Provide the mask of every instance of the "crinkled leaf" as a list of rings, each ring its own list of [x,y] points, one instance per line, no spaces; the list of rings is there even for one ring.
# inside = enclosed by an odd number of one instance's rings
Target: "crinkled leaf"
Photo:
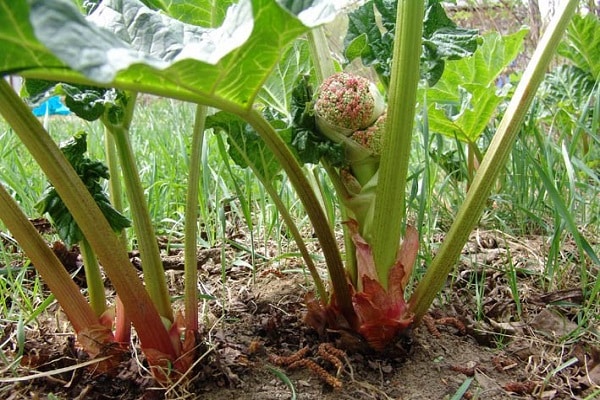
[[[21,92],[21,96],[25,98],[26,102],[31,106],[37,106],[47,99],[50,96],[54,95],[53,90],[56,85],[56,82],[49,81],[37,79],[25,79]]]
[[[304,163],[318,164],[322,157],[326,159],[334,166],[341,166],[345,164],[345,156],[343,146],[328,139],[317,132],[314,114],[312,108],[313,89],[309,81],[309,76],[299,76],[292,92],[292,131],[291,146],[295,149],[299,160]]]
[[[62,152],[78,174],[112,227],[115,231],[119,231],[131,225],[130,220],[113,208],[101,184],[101,179],[109,179],[108,169],[102,162],[91,160],[85,156],[87,149],[86,134],[82,132],[75,136],[73,140],[61,147]],[[38,210],[42,213],[47,213],[53,222],[58,234],[67,245],[71,246],[83,240],[83,234],[69,211],[54,188],[50,185],[37,205]]]
[[[365,65],[372,66],[386,85],[389,81],[392,56],[396,13],[396,0],[371,0],[350,14],[348,33],[345,39],[345,56],[350,61],[360,57]],[[429,0],[424,18],[423,49],[421,60],[422,68],[422,75],[427,81],[430,86],[434,85],[443,73],[445,61],[466,57],[470,55],[476,50],[478,43],[478,34],[476,30],[460,28],[448,18],[439,0]],[[376,15],[379,14],[383,30],[380,30]]]
[[[65,105],[80,118],[90,121],[93,121],[99,118],[104,114],[105,108],[104,94],[108,90],[90,87],[77,87],[69,85],[64,85],[63,90],[66,95],[65,100]]]
[[[93,86],[83,85],[75,85],[35,79],[25,79],[24,94],[29,104],[34,105],[44,100],[48,97],[56,95],[64,96],[66,106],[79,117],[88,121],[93,121],[106,114],[110,122],[117,124],[121,122],[128,99],[125,92],[112,89],[101,88]]]
[[[153,11],[137,0],[104,0],[87,19],[69,1],[61,0],[50,2],[42,0],[32,0],[31,5],[31,21],[37,37],[49,48],[72,68],[99,82],[108,83],[114,79],[118,71],[136,64],[144,64],[157,69],[165,69],[172,64],[185,59],[192,59],[213,65],[220,61],[224,56],[242,45],[248,38],[253,28],[252,7],[248,1],[243,1],[231,9],[221,28],[212,29],[184,23],[158,12]]]
[[[79,117],[92,122],[105,114],[111,123],[116,124],[120,123],[124,115],[125,109],[128,99],[125,92],[113,89],[108,89],[82,85],[73,85],[62,83],[57,86],[57,93],[65,95],[65,105]]]
[[[491,33],[485,36],[481,45],[471,57],[447,62],[443,75],[434,87],[427,89],[427,99],[429,106],[429,122],[431,130],[465,142],[475,142],[482,133],[502,100],[502,96],[497,93],[495,83],[497,78],[514,59],[520,51],[527,31],[523,29],[513,34],[504,37],[497,33]]]
[[[345,43],[345,55],[349,62],[359,57],[365,65],[373,67],[386,86],[389,82],[391,71],[391,64],[393,45],[394,29],[389,29],[385,31],[381,31],[376,21],[376,4],[371,0],[366,3],[348,15],[348,31],[344,41]],[[387,0],[385,8],[390,7],[396,9],[395,2]],[[382,22],[386,25],[395,24],[395,15],[392,20],[386,20]]]
[[[267,147],[265,143],[255,131],[242,119],[232,114],[224,112],[219,112],[206,118],[206,126],[207,130],[211,128],[226,133],[228,137],[227,142],[229,146],[229,154],[236,164],[243,168],[251,166],[258,173],[265,177],[266,180],[274,180],[281,167],[274,155]]]
[[[292,145],[295,150],[299,160],[303,163],[312,164],[318,164],[323,157],[332,163],[333,166],[340,166],[345,164],[345,158],[343,155],[343,147],[339,144],[329,141],[324,140],[319,136],[315,135],[313,131],[302,129],[294,129],[293,134]]]
[[[473,29],[459,28],[447,15],[439,0],[429,0],[426,10],[424,22],[423,45],[423,52],[421,57],[422,71],[422,75],[427,82],[429,86],[433,86],[441,77],[445,67],[445,60],[455,60],[472,55],[478,47],[479,39],[478,31]]]
[[[586,16],[574,15],[571,23],[567,31],[566,37],[559,47],[558,52],[561,56],[566,57],[582,70],[588,72],[594,80],[600,79],[600,18],[592,13],[588,13]]]
[[[28,76],[72,82],[103,82],[119,88],[147,92],[216,106],[238,112],[250,108],[258,91],[284,51],[292,41],[312,27],[332,20],[336,16],[320,1],[299,14],[305,24],[273,0],[241,0],[227,10],[227,16],[220,28],[203,28],[176,20],[163,13],[156,12],[134,0],[106,0],[85,20],[75,6],[64,0],[51,1],[31,0],[31,20],[39,39],[64,61],[57,61],[31,34],[32,30],[27,15],[27,5],[19,1],[14,8],[11,0],[0,0],[0,9],[4,10],[0,35],[0,46],[4,49],[11,46],[9,57],[1,59],[0,71],[27,69]],[[65,68],[65,63],[80,73]]]

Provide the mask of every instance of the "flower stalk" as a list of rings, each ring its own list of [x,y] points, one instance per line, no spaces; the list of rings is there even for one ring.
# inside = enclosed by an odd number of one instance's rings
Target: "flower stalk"
[[[364,233],[365,238],[371,241],[374,260],[380,281],[384,288],[387,288],[388,274],[395,261],[402,231],[402,222],[405,216],[405,194],[414,120],[417,89],[420,76],[419,71],[423,25],[424,5],[423,1],[399,0],[398,5],[392,67],[388,97],[388,107],[385,134],[382,141],[382,149],[374,210],[372,231]]]
[[[31,223],[23,213],[15,201],[0,183],[0,218],[23,249],[54,295],[63,308],[76,333],[80,332],[87,328],[99,324],[98,316],[85,299],[54,252],[49,247]]]

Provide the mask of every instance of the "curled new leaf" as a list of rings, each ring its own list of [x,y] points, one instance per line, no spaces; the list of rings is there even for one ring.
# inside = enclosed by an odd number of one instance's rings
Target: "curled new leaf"
[[[305,163],[317,164],[323,157],[333,166],[341,166],[345,164],[345,156],[343,146],[317,133],[316,123],[312,105],[313,97],[313,91],[308,76],[300,76],[297,81],[292,93],[292,136],[291,145],[296,150],[299,160]]]
[[[111,226],[116,232],[132,225],[128,219],[112,207],[109,199],[100,183],[101,179],[109,179],[108,168],[101,162],[91,160],[84,155],[87,150],[86,134],[82,132],[75,136],[73,140],[61,148],[66,157],[82,180]],[[54,224],[61,239],[69,246],[79,242],[83,239],[83,234],[53,186],[49,186],[42,199],[36,206],[41,213],[48,213]]]

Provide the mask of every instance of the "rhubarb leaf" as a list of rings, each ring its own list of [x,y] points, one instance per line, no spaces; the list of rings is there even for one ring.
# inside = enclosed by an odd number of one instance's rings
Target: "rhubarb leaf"
[[[349,62],[360,57],[364,64],[373,67],[385,85],[389,83],[396,15],[396,1],[390,0],[370,0],[349,15],[349,24],[348,31],[345,41],[345,55]],[[430,86],[434,85],[443,73],[445,60],[454,60],[469,56],[476,50],[478,43],[478,34],[476,30],[460,28],[448,18],[439,0],[428,0],[424,17],[423,48],[421,59],[423,77]],[[379,15],[383,29],[379,28]]]
[[[40,66],[64,68],[64,64],[56,57],[43,45],[37,39],[29,22],[29,11],[26,1],[0,0],[0,48],[2,48],[2,57],[0,57],[0,76],[4,73],[17,73],[22,70]]]
[[[496,80],[520,52],[527,30],[523,29],[515,33],[504,37],[497,33],[491,33],[484,36],[482,44],[471,57],[447,62],[443,75],[434,87],[427,89],[427,101],[429,105],[429,124],[430,130],[469,143],[474,143],[480,136],[497,109],[504,96],[502,92],[496,88]]]
[[[594,80],[600,79],[600,18],[592,13],[588,13],[586,16],[574,15],[571,23],[567,31],[566,38],[561,44],[558,49],[558,53],[562,56],[572,61],[578,67],[582,70],[588,72]]]
[[[217,27],[223,23],[228,8],[236,2],[232,0],[149,0],[144,1],[151,8],[162,10],[172,17],[186,23],[207,27]]]
[[[299,76],[304,76],[310,74],[311,70],[311,63],[310,54],[307,41],[303,40],[298,40],[283,55],[280,61],[275,67],[258,94],[258,98],[262,103],[276,111],[290,121],[292,117],[291,112],[292,94],[295,83]]]
[[[426,10],[424,22],[423,43],[422,41],[423,53],[421,57],[422,70],[422,74],[429,86],[433,86],[440,78],[444,70],[446,60],[456,60],[470,56],[476,51],[479,43],[479,36],[477,30],[460,28],[448,17],[439,0],[429,0]]]
[[[31,22],[37,37],[50,49],[72,68],[101,83],[110,83],[119,71],[136,64],[143,64],[161,70],[180,60],[191,59],[214,65],[226,55],[243,44],[248,38],[253,28],[252,7],[248,1],[239,3],[237,7],[232,7],[228,16],[221,27],[216,29],[205,28],[181,22],[161,13],[155,12],[139,1],[131,0],[105,0],[86,18],[69,1],[59,0],[49,3],[43,0],[32,0],[31,5]]]
[[[87,149],[86,133],[82,132],[75,136],[72,140],[60,148],[64,154],[82,180],[111,226],[115,231],[119,231],[131,225],[130,220],[113,208],[101,184],[101,179],[109,179],[108,169],[101,161],[94,161],[85,156]],[[68,247],[81,241],[84,236],[76,222],[56,191],[53,186],[49,186],[40,202],[36,205],[40,213],[47,213],[53,222],[58,234]]]
[[[26,63],[15,61],[6,62],[2,70],[7,70],[16,64],[23,68],[31,68],[27,76],[51,76],[57,80],[109,84],[115,87],[153,93],[165,96],[217,106],[239,112],[250,108],[257,93],[284,51],[292,41],[312,27],[333,20],[336,10],[323,1],[314,1],[301,10],[294,6],[293,13],[273,0],[241,0],[227,9],[222,25],[217,28],[206,28],[182,22],[162,12],[157,12],[134,0],[104,0],[86,20],[74,5],[64,0],[51,1],[31,0],[31,22],[38,38],[63,62],[46,63],[31,59]],[[7,22],[6,34],[0,38],[0,46],[11,37],[20,37],[23,31],[29,29],[25,9],[18,17],[18,23]],[[16,44],[15,55],[31,53],[33,47],[44,48],[36,41]],[[10,11],[9,0],[0,0],[0,6]],[[65,69],[63,63],[83,74],[79,76]]]

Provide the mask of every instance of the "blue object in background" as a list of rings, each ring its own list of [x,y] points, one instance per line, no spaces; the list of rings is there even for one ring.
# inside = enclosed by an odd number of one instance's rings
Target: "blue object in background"
[[[53,96],[37,107],[33,109],[33,114],[37,117],[41,117],[47,115],[68,115],[72,112],[62,103],[59,96]]]

